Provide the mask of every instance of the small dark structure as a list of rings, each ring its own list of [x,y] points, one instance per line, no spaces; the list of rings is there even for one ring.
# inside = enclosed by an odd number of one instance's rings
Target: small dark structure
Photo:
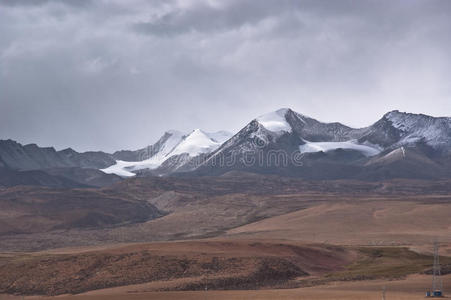
[[[442,291],[435,291],[433,292],[427,291],[426,294],[427,297],[443,297]]]

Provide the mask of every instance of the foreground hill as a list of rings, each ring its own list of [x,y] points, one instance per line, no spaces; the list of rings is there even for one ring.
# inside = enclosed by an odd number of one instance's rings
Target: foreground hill
[[[194,241],[190,242],[143,244],[127,246],[114,246],[107,249],[97,249],[56,253],[36,253],[32,256],[22,255],[0,257],[1,268],[0,273],[0,293],[41,294],[54,295],[72,293],[79,293],[91,290],[142,283],[153,283],[153,290],[203,290],[206,284],[211,289],[253,289],[263,287],[285,287],[298,285],[297,278],[304,278],[309,275],[320,275],[333,271],[343,270],[345,265],[354,260],[356,256],[353,250],[323,245],[307,245],[292,243],[213,241]]]
[[[176,299],[184,298],[184,291],[202,291],[201,299],[207,295],[204,290],[258,290],[262,291],[277,287],[282,293],[287,289],[311,287],[333,282],[335,286],[343,282],[369,280],[398,280],[412,274],[430,273],[432,258],[429,253],[421,254],[403,247],[347,247],[322,244],[308,244],[283,240],[196,240],[192,241],[124,245],[96,248],[64,249],[47,252],[0,254],[0,293],[28,295],[55,295],[68,294],[91,293],[71,296],[76,299],[96,299],[103,294],[107,294],[102,299],[111,299],[115,292],[122,294],[127,291],[129,295],[122,295],[123,299],[132,296],[147,300],[151,292],[161,292],[152,299],[160,299],[165,295],[164,291],[178,291]],[[442,257],[442,264],[448,266],[451,261],[450,257]]]
[[[136,300],[176,300],[180,299],[189,300],[196,300],[204,298],[222,300],[239,300],[248,299],[271,300],[275,299],[296,300],[300,299],[319,300],[359,300],[363,299],[374,300],[381,300],[382,287],[386,286],[387,294],[387,299],[408,300],[424,300],[424,291],[430,287],[431,279],[429,275],[421,275],[415,274],[399,280],[394,280],[386,279],[350,282],[336,282],[331,284],[305,288],[281,289],[238,290],[180,291],[161,291],[153,292],[149,291],[149,284],[134,285],[100,290],[85,293],[78,295],[66,295],[58,296],[58,300],[121,300],[125,299]],[[444,286],[451,286],[451,275],[443,276]],[[5,296],[5,300],[20,300],[20,297]],[[51,300],[56,299],[53,297],[42,297],[41,300]]]

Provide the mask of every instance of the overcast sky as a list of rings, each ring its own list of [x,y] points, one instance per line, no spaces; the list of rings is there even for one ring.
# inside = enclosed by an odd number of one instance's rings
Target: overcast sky
[[[187,131],[200,127],[206,131],[224,130],[237,131],[258,115],[283,107],[288,107],[322,121],[338,121],[354,127],[368,126],[388,111],[395,109],[441,116],[451,116],[451,0],[326,1],[242,0],[0,0],[0,139],[10,138],[25,143],[35,142],[42,146],[52,145],[59,149],[71,146],[77,150],[100,150],[135,149],[152,143],[168,129]]]

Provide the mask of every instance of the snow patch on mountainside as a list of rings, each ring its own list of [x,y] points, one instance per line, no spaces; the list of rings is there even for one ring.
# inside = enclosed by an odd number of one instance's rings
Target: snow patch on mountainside
[[[260,124],[268,130],[274,132],[282,132],[280,131],[290,132],[292,131],[291,127],[286,120],[285,116],[288,111],[288,109],[280,109],[278,110],[261,116],[256,119]]]
[[[150,158],[146,160],[140,161],[126,161],[116,160],[116,164],[104,169],[100,169],[105,173],[110,174],[114,174],[125,177],[136,176],[131,172],[144,169],[156,169],[168,158],[168,154],[165,155],[158,153]]]
[[[380,150],[376,148],[365,145],[355,143],[354,141],[338,142],[310,142],[306,141],[306,144],[300,146],[301,153],[327,152],[338,149],[346,149],[355,150],[361,152],[367,156],[373,156],[379,154]]]
[[[117,160],[115,164],[107,168],[99,170],[101,171],[108,174],[115,174],[122,177],[132,177],[137,175],[129,171],[133,168],[133,162],[129,162],[125,161]]]

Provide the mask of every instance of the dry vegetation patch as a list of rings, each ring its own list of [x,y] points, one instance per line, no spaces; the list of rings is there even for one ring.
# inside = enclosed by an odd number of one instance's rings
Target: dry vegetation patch
[[[80,293],[85,291],[152,282],[168,282],[168,285],[161,284],[159,290],[203,290],[206,280],[211,289],[252,289],[264,287],[288,287],[294,279],[311,274],[318,274],[342,268],[349,260],[350,252],[338,247],[300,246],[292,244],[251,242],[215,242],[190,242],[127,246],[122,248],[70,254],[21,255],[5,258],[0,273],[0,293],[19,294],[40,294],[51,295]],[[181,284],[173,285],[172,281],[182,278],[186,279]]]

